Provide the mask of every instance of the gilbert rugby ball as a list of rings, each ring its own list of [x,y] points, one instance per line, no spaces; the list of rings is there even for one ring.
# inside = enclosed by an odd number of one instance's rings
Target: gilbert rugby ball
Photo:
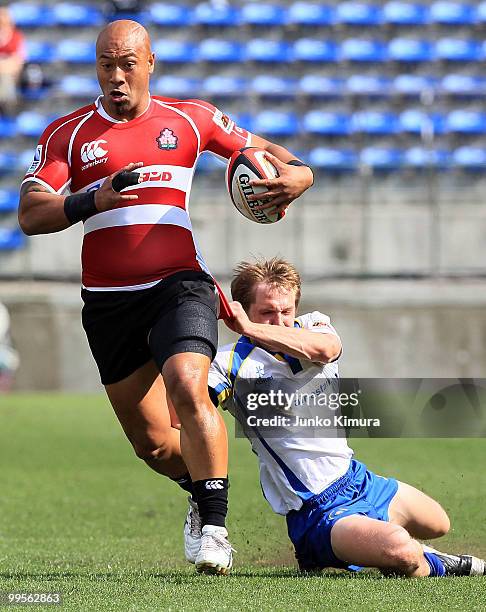
[[[265,150],[254,147],[247,147],[233,153],[228,163],[226,178],[229,194],[234,205],[239,212],[248,219],[261,224],[274,223],[282,218],[285,214],[274,212],[272,208],[255,211],[255,207],[265,203],[264,200],[247,200],[250,195],[267,192],[267,187],[250,185],[250,181],[260,179],[271,179],[279,176],[275,167],[265,156]]]

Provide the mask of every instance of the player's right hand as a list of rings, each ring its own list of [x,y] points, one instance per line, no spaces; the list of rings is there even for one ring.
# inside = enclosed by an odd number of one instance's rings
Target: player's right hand
[[[143,166],[143,162],[132,162],[106,178],[101,187],[95,192],[95,205],[99,212],[101,212],[112,209],[122,202],[124,202],[138,199],[138,195],[115,192],[112,188],[112,182],[115,176],[121,172],[126,171],[133,171]]]

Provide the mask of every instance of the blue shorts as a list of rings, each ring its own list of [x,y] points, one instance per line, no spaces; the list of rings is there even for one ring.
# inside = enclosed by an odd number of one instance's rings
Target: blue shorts
[[[353,515],[361,515],[388,522],[388,508],[398,489],[398,483],[395,479],[381,477],[368,470],[364,464],[353,459],[347,472],[340,478],[321,493],[306,501],[300,510],[287,513],[288,534],[294,545],[300,569],[311,570],[329,567],[357,570],[360,566],[352,566],[340,560],[335,556],[331,546],[331,530],[334,524],[342,518]]]

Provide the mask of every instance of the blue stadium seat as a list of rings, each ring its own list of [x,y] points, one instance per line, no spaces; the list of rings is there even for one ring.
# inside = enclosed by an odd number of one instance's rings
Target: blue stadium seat
[[[196,6],[193,12],[193,19],[195,23],[207,26],[238,26],[240,22],[240,13],[238,9],[227,4],[214,4],[210,2],[204,2]]]
[[[466,134],[486,134],[486,113],[482,112],[466,110],[454,110],[447,115],[445,119],[445,128],[447,132]]]
[[[388,53],[391,61],[416,63],[433,61],[435,57],[433,44],[426,40],[422,40],[403,38],[397,38],[390,41],[388,47]]]
[[[0,138],[12,138],[16,136],[17,132],[17,125],[15,119],[10,118],[8,117],[0,116]]]
[[[169,4],[158,2],[150,6],[148,15],[151,22],[157,26],[174,27],[180,27],[192,25],[193,19],[191,10],[187,5],[181,4]]]
[[[383,8],[384,20],[387,24],[401,26],[423,26],[429,24],[429,17],[428,8],[422,4],[416,4],[408,2],[395,1],[393,2],[388,2]]]
[[[380,6],[376,4],[370,4],[362,2],[337,2],[335,10],[335,18],[337,23],[349,26],[379,26],[383,21],[383,14]]]
[[[12,151],[8,151],[0,150],[0,175],[10,175],[15,174],[23,169],[25,171],[28,166],[32,160],[32,151],[29,152],[30,157],[28,162],[23,168],[19,167],[19,157],[16,153]]]
[[[63,77],[62,77],[58,84],[58,88],[64,95],[72,97],[95,98],[101,93],[97,79],[95,77],[72,75],[68,75]]]
[[[19,194],[18,190],[12,189],[4,189],[0,189],[0,213],[7,213],[12,212],[17,210],[19,201]]]
[[[100,10],[95,5],[77,4],[66,3],[55,4],[52,9],[54,21],[56,25],[66,27],[95,27],[104,23],[104,17]]]
[[[32,111],[22,111],[17,117],[17,130],[20,135],[34,138],[38,138],[48,124],[50,119],[46,115]]]
[[[68,38],[63,40],[58,44],[56,52],[56,59],[69,63],[80,64],[91,63],[96,60],[96,56],[95,43],[89,41],[73,40]]]
[[[353,75],[348,78],[347,83],[347,92],[353,95],[385,97],[391,95],[392,91],[391,80],[387,77],[372,75],[364,75]]]
[[[309,164],[313,167],[331,173],[353,171],[356,169],[358,162],[358,157],[354,151],[347,149],[337,149],[322,147],[318,147],[310,150],[308,157]]]
[[[436,42],[435,51],[438,60],[453,62],[474,62],[484,60],[484,54],[480,42],[473,40],[469,40],[449,38],[442,38]]]
[[[191,98],[200,96],[200,93],[202,89],[202,80],[195,78],[180,76],[175,76],[167,75],[155,79],[152,86],[154,94],[163,96],[181,98]]]
[[[482,24],[486,23],[486,2],[482,1],[476,8],[476,15],[478,23]]]
[[[393,88],[394,92],[407,97],[420,97],[426,90],[435,90],[437,86],[437,78],[413,74],[403,74],[395,77],[393,84]]]
[[[165,63],[190,63],[197,61],[198,53],[197,47],[194,43],[183,40],[167,40],[162,38],[154,42],[152,48],[158,61]]]
[[[303,128],[307,133],[332,136],[346,136],[350,134],[351,129],[350,122],[350,118],[347,114],[335,112],[319,111],[311,111],[303,117]]]
[[[324,76],[317,74],[307,74],[300,79],[298,87],[301,93],[317,98],[330,98],[342,96],[345,90],[345,83],[343,79]]]
[[[402,152],[396,149],[380,147],[367,147],[360,152],[360,159],[361,163],[378,171],[392,171],[400,169],[403,164],[403,157]]]
[[[402,132],[418,135],[423,135],[428,134],[431,130],[435,134],[443,133],[444,129],[444,119],[442,115],[437,113],[430,114],[422,110],[409,109],[403,112],[399,115],[399,125]]]
[[[448,151],[435,149],[426,149],[422,147],[414,147],[405,151],[403,156],[404,166],[418,170],[425,169],[429,167],[444,170],[448,168],[450,163],[450,156]]]
[[[299,131],[299,127],[297,117],[295,113],[272,111],[263,111],[255,116],[252,123],[252,132],[259,134],[264,134],[284,137],[293,136]]]
[[[50,42],[44,41],[40,41],[26,40],[26,54],[28,62],[40,64],[53,62],[55,59],[55,48]]]
[[[381,42],[376,40],[358,39],[347,39],[342,42],[340,48],[341,59],[352,62],[375,63],[385,62],[388,57],[386,46]]]
[[[30,166],[33,158],[33,146],[31,148],[24,150],[17,154],[15,154],[14,161],[15,167],[18,172],[25,173]]]
[[[51,8],[41,4],[26,2],[16,2],[9,5],[9,10],[12,18],[17,27],[22,28],[31,28],[50,27],[54,24]]]
[[[472,5],[461,2],[455,2],[442,1],[433,3],[430,7],[430,13],[431,21],[443,25],[470,25],[476,23],[476,16],[474,7]]]
[[[246,46],[246,56],[248,60],[257,62],[280,63],[286,63],[292,59],[291,48],[287,42],[264,39],[254,39],[249,41]]]
[[[452,96],[463,97],[483,97],[486,93],[486,79],[483,77],[479,77],[467,74],[448,74],[442,79],[440,88],[442,92]]]
[[[481,147],[464,146],[457,149],[452,152],[452,162],[454,166],[460,169],[477,171],[478,170],[483,171],[486,167],[486,149]]]
[[[305,38],[296,41],[293,46],[293,54],[296,61],[327,63],[336,62],[338,57],[338,48],[335,42],[331,41]]]
[[[212,38],[204,40],[199,44],[199,59],[202,61],[211,62],[232,63],[239,62],[244,60],[244,51],[242,46],[240,43],[223,39]]]
[[[25,236],[19,229],[15,228],[0,228],[0,250],[4,251],[15,250],[23,247],[25,243]]]
[[[351,121],[351,128],[353,133],[361,133],[369,135],[390,135],[395,134],[398,130],[397,116],[390,112],[372,111],[361,111],[353,114]]]
[[[293,98],[298,91],[296,79],[283,77],[267,74],[256,76],[251,82],[250,87],[251,91],[259,95],[267,97],[284,98],[286,97]]]
[[[288,10],[288,22],[300,26],[330,26],[334,24],[335,20],[335,12],[332,6],[320,4],[314,2],[297,2],[292,4]]]
[[[203,83],[203,88],[206,94],[211,96],[226,97],[236,97],[240,98],[245,96],[246,91],[250,88],[246,79],[239,77],[227,75],[214,75],[205,79]]]
[[[284,25],[287,21],[287,12],[283,7],[275,4],[270,4],[258,2],[254,4],[244,4],[241,10],[241,19],[242,23],[257,26],[279,26]]]
[[[214,155],[207,151],[204,151],[199,157],[197,161],[196,170],[196,174],[206,174],[211,172],[224,170],[226,167],[226,161]]]

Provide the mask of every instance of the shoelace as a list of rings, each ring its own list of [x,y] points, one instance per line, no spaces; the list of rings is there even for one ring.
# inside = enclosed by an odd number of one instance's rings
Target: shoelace
[[[219,534],[212,533],[210,534],[203,534],[208,537],[203,536],[201,544],[201,548],[211,548],[211,544],[215,543],[226,551],[230,550],[231,551],[236,553],[237,552],[231,545],[225,537],[219,535]]]
[[[189,515],[189,528],[190,532],[194,535],[201,536],[201,520],[199,514],[192,506]]]

